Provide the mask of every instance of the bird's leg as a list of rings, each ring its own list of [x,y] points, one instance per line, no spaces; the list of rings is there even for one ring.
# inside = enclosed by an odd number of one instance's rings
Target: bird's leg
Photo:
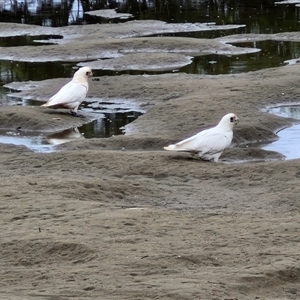
[[[77,114],[77,112],[73,110],[70,110],[71,115],[75,117],[85,118],[83,117],[85,116]]]
[[[72,116],[77,117],[79,117],[77,113],[75,111],[71,110],[70,112]]]
[[[198,153],[199,152],[190,152],[192,160],[193,159],[195,159],[197,157]]]

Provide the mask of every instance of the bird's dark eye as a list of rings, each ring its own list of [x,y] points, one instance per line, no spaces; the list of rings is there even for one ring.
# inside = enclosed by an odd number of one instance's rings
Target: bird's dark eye
[[[86,76],[90,75],[89,74],[89,72],[86,72]]]
[[[230,122],[234,122],[234,117],[231,117],[230,120]]]

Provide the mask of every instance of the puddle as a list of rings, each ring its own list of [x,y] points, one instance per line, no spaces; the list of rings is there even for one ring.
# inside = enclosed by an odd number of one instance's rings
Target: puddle
[[[105,138],[125,133],[124,127],[146,112],[135,103],[136,102],[125,99],[113,99],[109,102],[99,98],[93,98],[89,97],[80,105],[78,113],[85,112],[95,114],[95,120],[78,128],[80,133],[86,138]],[[41,102],[36,100],[24,99],[18,99],[17,105],[24,106],[40,106]]]
[[[286,106],[282,105],[282,106],[271,107],[264,110],[264,112],[272,113],[272,114],[286,118],[290,118],[299,119],[300,121],[300,104],[296,104],[294,105],[290,105]]]
[[[35,152],[46,153],[55,151],[55,146],[61,144],[77,139],[102,138],[107,138],[116,135],[125,134],[125,126],[136,119],[144,113],[134,102],[120,99],[116,99],[110,102],[104,102],[100,99],[96,98],[87,98],[87,102],[82,103],[79,111],[96,114],[96,119],[92,122],[82,125],[81,127],[68,129],[61,132],[50,134],[44,134],[34,135],[34,133],[30,133],[15,131],[0,132],[0,143],[6,144],[21,145],[25,146]],[[41,105],[41,101],[31,100],[19,100],[18,105],[30,106]]]
[[[19,145],[24,146],[34,151],[35,152],[39,152],[48,153],[53,151],[53,146],[49,143],[46,141],[44,137],[40,135],[38,136],[23,136],[18,133],[7,131],[9,132],[5,132],[5,135],[0,135],[0,143],[2,144],[6,144]]]
[[[292,126],[284,129],[283,129],[276,133],[279,139],[274,142],[262,147],[262,149],[266,150],[275,151],[284,155],[286,160],[300,158],[300,124],[296,124]],[[292,118],[300,120],[300,105],[293,105],[289,106],[281,106],[269,108],[264,111],[283,117],[288,118]]]
[[[35,36],[21,35],[23,36],[18,36],[0,37],[0,47],[6,47],[27,46],[35,46],[44,45],[55,44],[49,41],[48,43],[47,40],[54,39],[61,39],[64,37],[60,35],[43,35]]]
[[[87,98],[88,102],[81,103],[80,109],[81,111],[91,113],[97,114],[99,118],[91,123],[85,124],[78,130],[83,134],[85,138],[101,138],[108,137],[125,133],[125,126],[133,121],[143,114],[144,110],[140,109],[133,101],[124,100],[120,99],[115,99],[110,102],[104,102],[103,100],[95,98]]]
[[[300,156],[300,144],[299,140],[300,132],[300,124],[297,124],[292,126],[288,128],[286,128],[278,132],[277,134],[279,138],[278,140],[266,146],[262,147],[262,149],[266,150],[275,151],[280,153],[284,155],[286,160],[299,158]]]
[[[86,124],[79,128],[79,131],[83,134],[85,138],[103,138],[112,136],[116,135],[125,134],[125,126],[133,121],[143,114],[134,110],[130,112],[112,113],[105,113],[103,118],[94,121],[90,123]]]
[[[233,45],[250,48],[258,48],[262,51],[254,53],[233,56],[227,55],[211,55],[196,57],[193,60],[191,64],[180,69],[181,72],[212,75],[227,74],[235,74],[259,70],[267,68],[283,66],[289,63],[288,60],[296,59],[300,57],[300,42],[292,42],[272,41],[270,40],[266,41],[247,43],[234,43]]]
[[[15,145],[24,146],[35,152],[40,153],[49,153],[55,151],[55,146],[61,144],[74,140],[79,139],[85,139],[84,135],[80,132],[78,128],[71,128],[58,133],[51,134],[45,135],[42,134],[38,135],[29,135],[25,133],[16,131],[12,131],[2,132],[0,136],[0,143],[5,144],[11,144]]]
[[[116,135],[125,134],[125,126],[143,114],[140,112],[131,111],[133,112],[121,113],[107,113],[103,114],[103,117],[77,128],[73,128],[56,133],[50,134],[28,135],[28,133],[8,131],[0,133],[0,143],[4,144],[23,145],[35,152],[44,153],[49,153],[55,151],[55,146],[61,144],[74,140],[89,138],[105,138]]]

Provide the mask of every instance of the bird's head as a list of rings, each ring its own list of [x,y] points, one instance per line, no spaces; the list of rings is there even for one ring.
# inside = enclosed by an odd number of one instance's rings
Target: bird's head
[[[93,76],[93,75],[92,71],[90,67],[83,67],[79,69],[75,72],[74,77],[78,76],[83,77],[89,78],[89,77]]]
[[[238,124],[239,120],[239,119],[234,113],[230,113],[226,115],[221,119],[221,120],[219,124],[219,125],[224,126],[228,126],[232,128],[234,127],[234,125]]]

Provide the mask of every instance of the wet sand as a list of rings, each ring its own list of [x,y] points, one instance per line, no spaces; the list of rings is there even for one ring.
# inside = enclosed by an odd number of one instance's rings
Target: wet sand
[[[261,112],[264,106],[298,102],[300,93],[299,69],[296,65],[236,75],[209,76],[178,74],[147,76],[129,76],[99,77],[99,81],[92,81],[88,97],[102,97],[109,100],[117,97],[135,101],[145,110],[145,114],[126,127],[126,135],[103,139],[78,140],[59,146],[59,152],[47,154],[36,154],[23,147],[0,145],[0,155],[2,184],[1,197],[0,292],[4,299],[165,299],[298,299],[300,294],[299,228],[300,159],[284,161],[278,153],[262,151],[256,143],[276,139],[275,131],[296,121]],[[173,154],[162,150],[163,146],[179,140],[217,123],[222,116],[229,112],[237,113],[241,122],[235,127],[232,147],[224,152],[219,163],[204,162],[184,154]],[[17,94],[45,100],[63,82],[60,78],[32,84]],[[36,113],[37,108],[16,107],[15,117],[27,115],[30,128],[31,114],[41,122],[34,122],[34,126],[52,124],[52,118],[47,119],[44,112]],[[9,114],[1,113],[0,126],[7,122]]]

